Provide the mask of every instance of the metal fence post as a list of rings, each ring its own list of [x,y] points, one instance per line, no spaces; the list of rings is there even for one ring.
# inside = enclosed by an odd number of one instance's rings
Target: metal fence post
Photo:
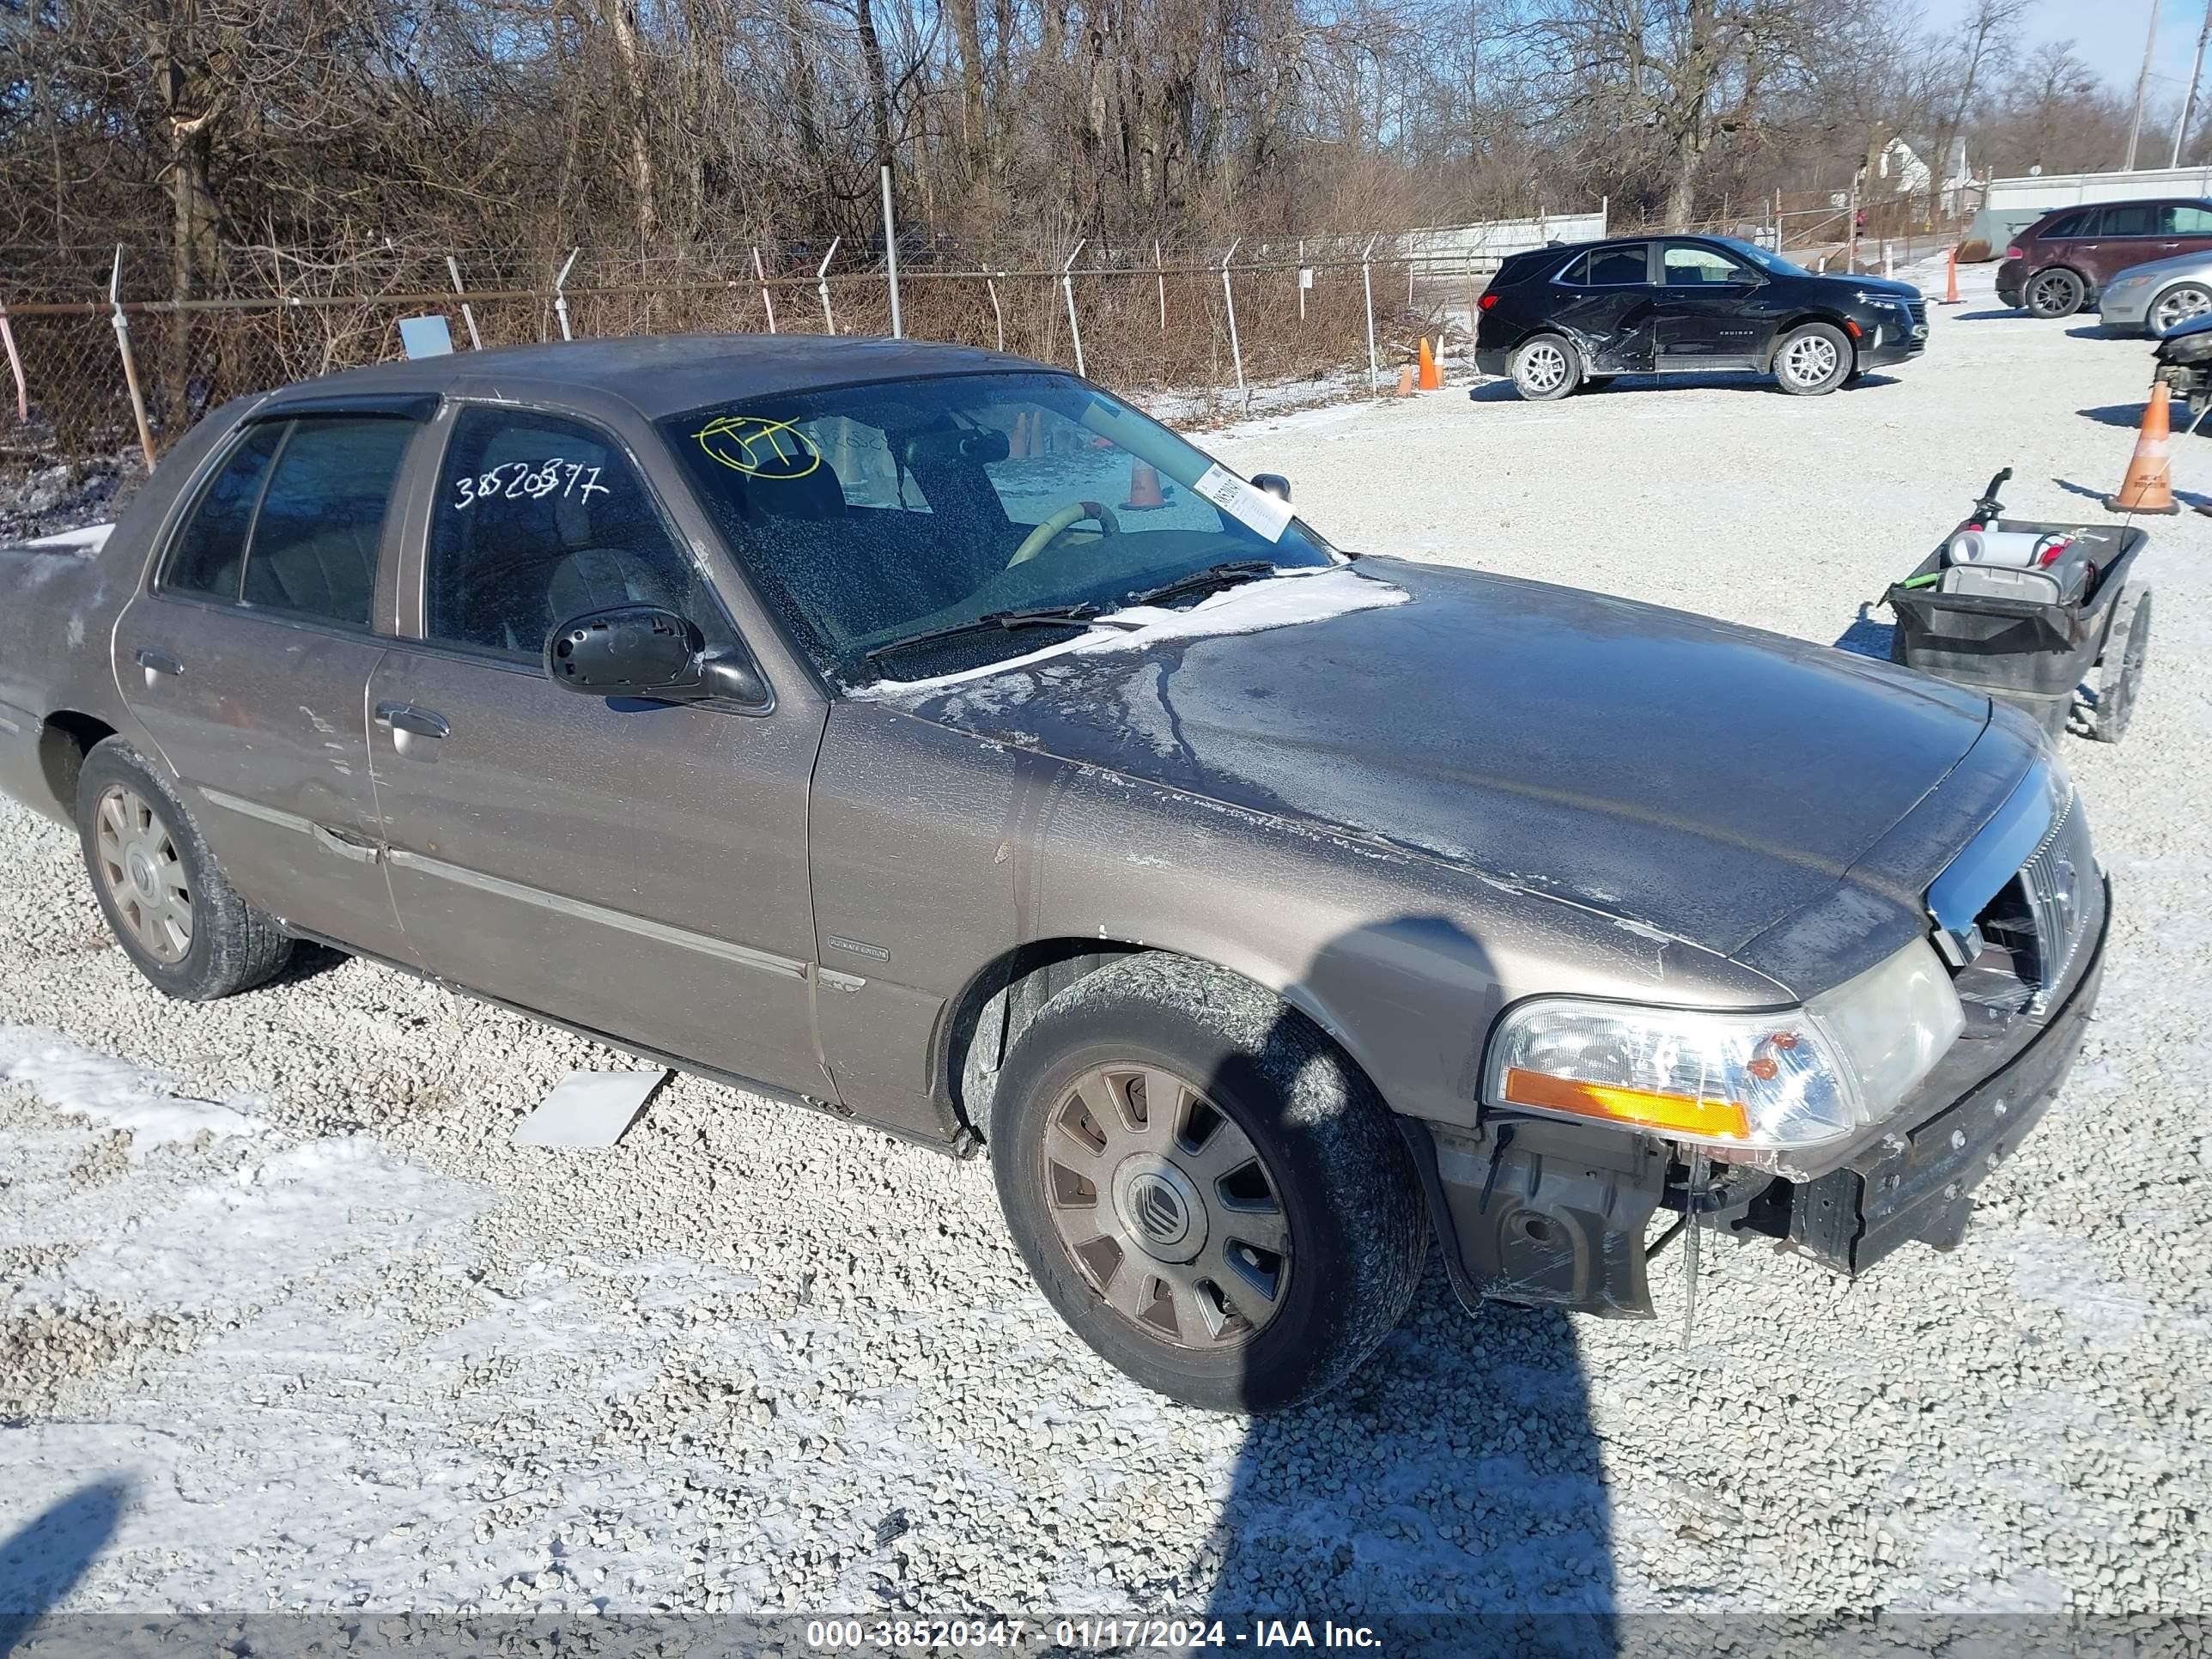
[[[463,296],[460,309],[473,350],[481,350],[483,347],[478,329],[471,305]],[[456,256],[450,253],[446,258],[455,295],[465,296],[466,292]]]
[[[1299,318],[1302,324],[1305,322],[1307,314],[1306,283],[1303,239],[1299,239],[1296,244],[1297,270],[1296,274],[1298,293]]]
[[[998,350],[1004,353],[1006,347],[1003,313],[994,276],[986,273],[987,293],[993,306]]]
[[[835,236],[817,270],[817,290],[824,319],[825,332],[833,336],[836,333],[826,273],[842,241],[842,236]]]
[[[1063,265],[1060,275],[1078,373],[1080,377],[1086,373],[1079,319],[1072,288],[1072,266],[1088,239],[1079,239]]]
[[[1160,331],[1164,334],[1167,325],[1167,311],[1164,285],[1164,270],[1160,241],[1155,238],[1155,251],[1156,278],[1158,289],[1159,325]]]
[[[554,307],[560,327],[562,339],[568,341],[572,339],[569,313],[564,293],[566,281],[580,252],[580,248],[574,248],[556,276]]]
[[[1248,392],[1241,356],[1241,345],[1238,335],[1230,263],[1241,242],[1240,239],[1233,242],[1220,267],[1237,386],[1241,393]]]
[[[886,163],[880,169],[882,212],[887,263],[892,333],[893,338],[903,338],[903,332],[892,194],[891,169]]]
[[[770,290],[765,278],[764,269],[757,245],[751,251],[766,316],[769,332],[773,335],[778,332]]]
[[[157,459],[131,348],[127,318],[119,301],[119,278],[125,248],[118,244],[112,270],[109,295],[112,309],[112,323],[116,333],[127,389],[145,462],[150,473]],[[177,313],[178,325],[183,326],[184,313]]]
[[[1371,254],[1376,238],[1370,237],[1361,255],[1361,264],[1365,307],[1366,335],[1370,393],[1376,392],[1379,386],[1379,369],[1377,362],[1371,275]]]
[[[16,393],[19,422],[28,422],[27,383],[9,314],[4,303],[0,303],[0,343],[3,343]]]

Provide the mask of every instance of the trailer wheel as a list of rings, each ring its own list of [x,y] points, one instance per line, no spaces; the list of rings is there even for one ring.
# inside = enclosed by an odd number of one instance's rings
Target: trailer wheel
[[[2091,734],[2096,741],[2118,744],[2124,735],[2140,684],[2152,623],[2152,591],[2146,586],[2122,592],[2098,663],[2097,703]]]

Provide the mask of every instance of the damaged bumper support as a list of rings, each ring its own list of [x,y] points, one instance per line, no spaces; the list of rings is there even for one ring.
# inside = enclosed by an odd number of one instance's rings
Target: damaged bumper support
[[[2077,1055],[2100,988],[2110,896],[2094,921],[2094,941],[2059,1002],[2023,1039],[1999,1044],[2000,1063],[1982,1070],[1990,1043],[1965,1039],[1910,1105],[1832,1158],[1811,1177],[1793,1180],[1715,1164],[1713,1179],[1690,1193],[1682,1164],[1656,1139],[1542,1119],[1498,1119],[1480,1133],[1407,1119],[1402,1122],[1419,1168],[1455,1291],[1468,1307],[1483,1298],[1550,1305],[1604,1316],[1649,1317],[1652,1311],[1646,1273],[1652,1215],[1658,1208],[1696,1209],[1706,1228],[1765,1237],[1848,1276],[1864,1273],[1908,1241],[1949,1250],[1963,1238],[1975,1187],[2017,1150],[2060,1090]]]

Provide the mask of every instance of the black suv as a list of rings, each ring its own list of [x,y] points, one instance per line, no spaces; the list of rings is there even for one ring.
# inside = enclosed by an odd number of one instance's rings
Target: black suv
[[[1510,374],[1523,398],[1547,401],[1624,374],[1742,371],[1772,374],[1784,390],[1799,395],[1826,394],[1870,367],[1900,362],[1924,350],[1927,335],[1926,302],[1916,287],[1887,279],[1812,273],[1761,247],[1729,237],[1650,236],[1540,249],[1508,257],[1480,300],[1476,363],[1486,374]]]

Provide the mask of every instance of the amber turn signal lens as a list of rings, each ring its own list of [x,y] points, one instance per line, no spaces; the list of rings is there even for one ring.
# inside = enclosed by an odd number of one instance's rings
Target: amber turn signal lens
[[[1504,1094],[1508,1103],[1561,1111],[1614,1122],[1708,1136],[1749,1139],[1747,1109],[1741,1103],[1594,1084],[1511,1067],[1505,1073]]]

